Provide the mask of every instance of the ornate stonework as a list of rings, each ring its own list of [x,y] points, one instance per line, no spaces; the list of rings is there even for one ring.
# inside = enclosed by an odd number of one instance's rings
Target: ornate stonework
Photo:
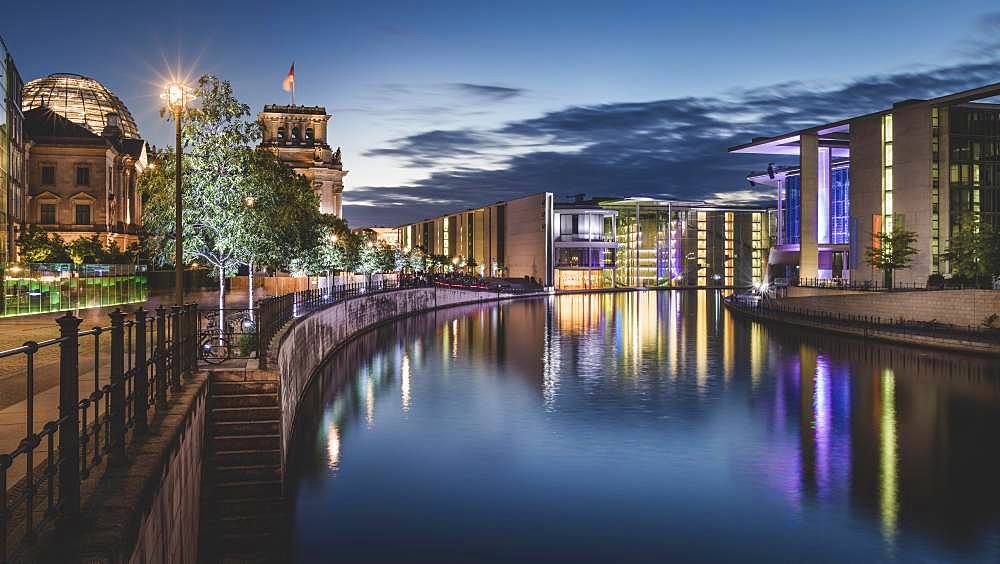
[[[310,180],[320,199],[320,212],[342,217],[342,206],[343,178],[348,172],[342,167],[340,147],[333,151],[327,141],[327,128],[331,115],[327,114],[324,107],[293,105],[266,105],[258,117],[263,127],[261,146],[275,151],[280,159]]]

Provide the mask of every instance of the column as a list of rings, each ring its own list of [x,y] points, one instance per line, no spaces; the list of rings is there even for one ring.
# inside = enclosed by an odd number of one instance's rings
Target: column
[[[800,245],[799,278],[816,278],[818,274],[817,217],[819,178],[819,151],[817,134],[801,134],[800,141],[801,191],[800,196]]]

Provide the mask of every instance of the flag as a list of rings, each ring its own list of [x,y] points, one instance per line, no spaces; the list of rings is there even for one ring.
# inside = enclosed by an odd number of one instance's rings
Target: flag
[[[286,77],[283,82],[283,90],[287,92],[292,91],[294,88],[295,73],[294,64],[293,62]]]

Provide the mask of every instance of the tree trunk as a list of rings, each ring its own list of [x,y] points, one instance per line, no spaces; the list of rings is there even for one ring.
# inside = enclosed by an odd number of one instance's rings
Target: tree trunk
[[[225,320],[224,316],[225,302],[225,291],[224,264],[220,262],[219,269],[219,287],[218,310],[219,315],[218,318],[218,328],[220,341],[224,336],[224,330]]]
[[[250,320],[254,321],[254,269],[253,260],[251,259],[247,261],[248,269],[248,307]]]

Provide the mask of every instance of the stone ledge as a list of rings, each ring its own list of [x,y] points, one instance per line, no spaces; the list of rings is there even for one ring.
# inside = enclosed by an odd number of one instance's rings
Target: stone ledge
[[[127,464],[120,467],[108,467],[102,476],[91,486],[84,482],[83,502],[80,519],[74,528],[58,528],[40,539],[32,554],[26,554],[24,561],[59,562],[114,563],[129,562],[135,552],[144,522],[150,517],[156,497],[161,493],[163,482],[171,468],[171,461],[180,449],[182,439],[194,420],[194,415],[199,408],[205,409],[208,395],[208,376],[201,371],[186,381],[181,392],[172,398],[167,410],[150,420],[150,433],[127,447]],[[163,561],[172,561],[161,557]]]

